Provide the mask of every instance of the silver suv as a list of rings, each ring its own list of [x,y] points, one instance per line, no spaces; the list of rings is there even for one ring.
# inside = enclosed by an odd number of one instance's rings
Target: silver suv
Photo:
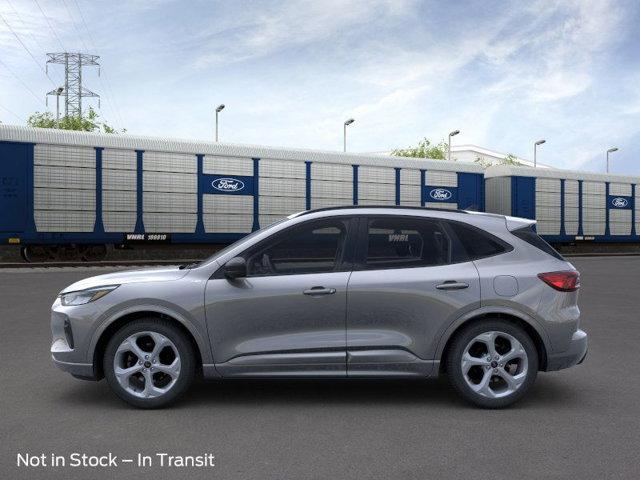
[[[52,354],[55,365],[79,378],[98,379],[105,377],[117,396],[137,407],[150,408],[166,405],[185,393],[197,373],[206,378],[271,377],[432,377],[446,373],[454,389],[465,399],[481,407],[500,408],[520,399],[532,387],[538,371],[560,370],[582,362],[587,350],[587,334],[579,329],[578,272],[535,233],[532,221],[489,214],[402,207],[352,207],[313,210],[297,214],[245,237],[201,263],[181,267],[122,272],[98,276],[77,282],[61,292],[52,307]]]

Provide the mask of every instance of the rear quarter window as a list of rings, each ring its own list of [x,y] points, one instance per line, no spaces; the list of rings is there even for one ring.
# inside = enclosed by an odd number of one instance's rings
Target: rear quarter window
[[[491,234],[479,228],[466,224],[458,222],[447,222],[447,224],[454,234],[457,240],[453,253],[454,262],[476,260],[501,254],[513,250],[512,246]]]
[[[518,229],[511,232],[513,235],[559,260],[566,260],[555,249],[542,238],[533,230],[533,226]]]

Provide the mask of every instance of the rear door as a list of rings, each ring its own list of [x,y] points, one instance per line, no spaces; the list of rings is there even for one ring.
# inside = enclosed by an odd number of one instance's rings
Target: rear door
[[[6,143],[0,142],[0,213],[0,232],[21,232],[25,230],[27,215],[27,174],[29,145],[17,143]]]
[[[413,216],[372,216],[362,218],[360,222],[356,265],[349,281],[347,312],[347,370],[349,376],[389,374],[394,375],[428,375],[433,369],[436,343],[448,325],[462,313],[480,307],[480,287],[478,273],[473,263],[454,254],[460,251],[460,244],[444,223],[436,219]]]

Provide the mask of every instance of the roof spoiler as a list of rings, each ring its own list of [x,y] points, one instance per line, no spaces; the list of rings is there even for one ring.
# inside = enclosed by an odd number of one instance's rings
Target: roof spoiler
[[[528,227],[537,224],[536,220],[529,219],[509,216],[504,216],[505,220],[506,226],[509,231],[513,231],[522,228]]]

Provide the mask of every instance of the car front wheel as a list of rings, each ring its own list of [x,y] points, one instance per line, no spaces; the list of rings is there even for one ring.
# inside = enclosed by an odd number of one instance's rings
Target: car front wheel
[[[110,386],[119,397],[128,403],[140,408],[156,408],[165,406],[179,398],[189,387],[193,381],[195,369],[194,352],[192,344],[183,332],[170,322],[158,319],[142,319],[129,323],[116,332],[109,342],[106,349],[103,364],[105,376]]]
[[[538,357],[536,347],[527,333],[517,325],[497,319],[478,322],[463,330],[456,336],[448,352],[446,363],[447,374],[454,389],[467,401],[484,408],[500,408],[510,405],[523,397],[535,381],[538,369]]]

